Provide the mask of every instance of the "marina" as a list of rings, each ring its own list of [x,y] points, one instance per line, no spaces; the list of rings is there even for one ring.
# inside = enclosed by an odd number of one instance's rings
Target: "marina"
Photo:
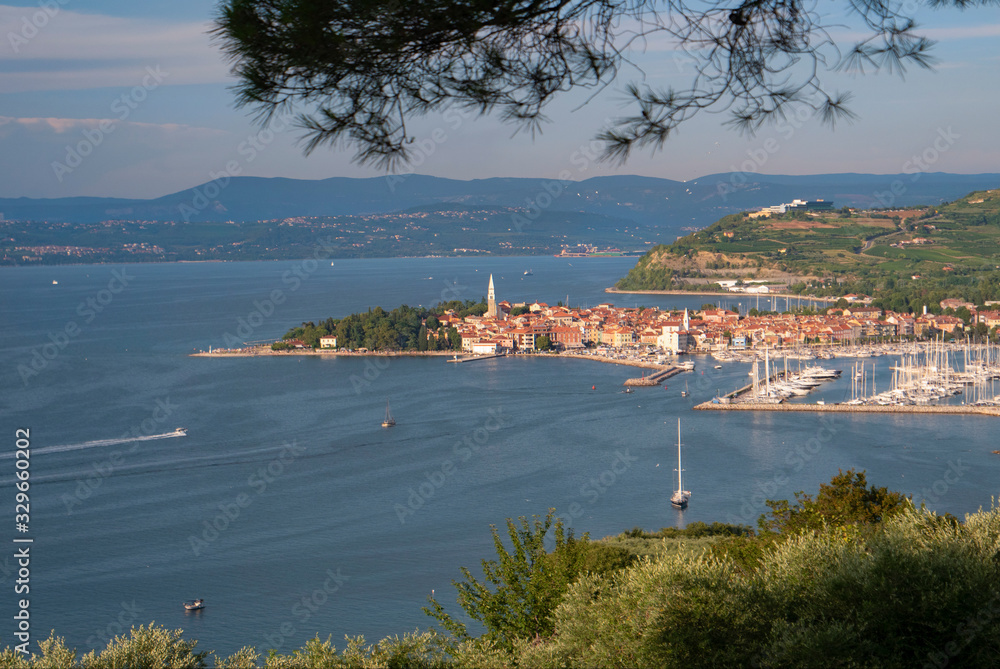
[[[874,414],[952,414],[1000,416],[1000,406],[944,405],[860,405],[838,404],[784,403],[747,402],[727,404],[710,401],[693,406],[694,410],[725,411],[766,411],[789,412],[810,412]]]
[[[887,362],[892,374],[888,389],[878,393],[876,362],[867,363],[864,358],[857,358],[849,368],[850,388],[843,401],[832,403],[821,401],[814,404],[789,402],[793,397],[804,396],[823,383],[840,377],[843,371],[811,364],[799,370],[789,369],[789,356],[783,356],[783,369],[772,363],[769,349],[763,353],[764,370],[762,379],[758,367],[760,361],[755,356],[752,362],[751,383],[696,407],[700,409],[772,410],[793,411],[853,411],[912,413],[975,413],[1000,416],[1000,397],[996,383],[1000,378],[1000,349],[992,345],[965,343],[947,345],[939,340],[880,350],[878,355],[897,355],[895,362]],[[948,402],[949,398],[961,396],[960,404]]]

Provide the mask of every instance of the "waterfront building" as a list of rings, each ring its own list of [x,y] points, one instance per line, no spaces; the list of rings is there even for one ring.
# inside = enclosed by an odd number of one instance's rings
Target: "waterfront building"
[[[553,345],[557,345],[567,349],[579,348],[583,347],[583,331],[582,327],[563,326],[553,327],[548,333]]]
[[[319,340],[320,347],[325,349],[337,347],[337,337],[333,335],[319,337],[321,338]]]
[[[517,328],[510,330],[508,334],[512,336],[515,345],[518,349],[529,350],[535,350],[536,346],[536,330],[531,327],[526,327],[522,328]]]
[[[471,352],[475,355],[493,355],[500,352],[500,346],[498,342],[491,340],[484,341],[480,340],[473,343],[471,347]]]
[[[680,353],[688,350],[692,344],[692,340],[691,333],[687,330],[682,330],[673,326],[664,326],[661,334],[657,339],[657,346],[662,349],[676,353]]]

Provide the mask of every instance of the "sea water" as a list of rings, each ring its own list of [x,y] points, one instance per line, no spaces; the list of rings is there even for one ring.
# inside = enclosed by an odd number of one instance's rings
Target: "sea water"
[[[813,492],[840,469],[865,469],[870,483],[906,492],[935,511],[960,515],[991,505],[1000,471],[995,418],[976,416],[694,412],[691,406],[747,383],[749,366],[694,356],[696,371],[669,379],[666,386],[623,393],[621,383],[637,369],[589,361],[524,356],[452,365],[443,358],[189,357],[190,353],[242,341],[276,340],[291,326],[363,310],[484,297],[491,272],[500,300],[697,308],[720,298],[607,294],[602,290],[628,271],[635,259],[469,258],[2,268],[0,341],[5,447],[0,453],[0,495],[7,497],[7,550],[0,554],[0,612],[16,613],[14,538],[31,537],[30,625],[35,641],[53,630],[82,653],[135,625],[156,621],[225,656],[246,645],[289,652],[311,638],[363,634],[370,640],[427,627],[432,621],[420,611],[430,593],[456,612],[452,580],[493,553],[489,526],[554,509],[579,534],[601,537],[639,526],[650,530],[698,521],[754,524],[770,499],[791,499],[798,490]],[[14,530],[15,431],[31,429],[31,525],[26,535]],[[671,508],[678,417],[684,446],[685,484],[693,498],[684,512]],[[822,389],[829,402],[841,399],[850,382],[843,379]],[[204,597],[205,610],[185,613],[181,602]],[[398,425],[380,428],[387,399]],[[823,364],[847,369],[843,360]]]

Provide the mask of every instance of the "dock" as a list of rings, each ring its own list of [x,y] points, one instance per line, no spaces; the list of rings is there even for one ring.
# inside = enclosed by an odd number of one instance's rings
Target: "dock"
[[[1000,416],[1000,406],[950,405],[862,405],[840,404],[790,403],[760,403],[756,402],[724,403],[709,401],[694,406],[694,410],[749,411],[812,412],[844,413],[909,414],[952,414]]]
[[[753,389],[753,382],[719,397],[727,398],[731,401],[735,401],[741,396],[749,392]],[[784,372],[778,372],[771,375],[770,379],[766,379],[759,382],[761,386],[767,383],[776,383],[784,377]]]
[[[465,357],[461,358],[457,357],[447,360],[448,363],[463,363],[505,357],[505,354],[499,354]]]

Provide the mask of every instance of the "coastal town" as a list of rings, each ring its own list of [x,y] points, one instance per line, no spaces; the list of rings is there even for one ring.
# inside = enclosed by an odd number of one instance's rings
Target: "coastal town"
[[[285,355],[289,354],[450,356],[449,362],[467,362],[511,355],[552,354],[644,368],[650,371],[624,381],[627,393],[635,386],[653,386],[695,367],[695,361],[677,356],[708,355],[716,362],[751,364],[750,382],[698,405],[697,409],[864,411],[902,410],[997,414],[1000,402],[996,381],[1000,379],[1000,346],[996,346],[1000,309],[995,301],[981,307],[959,299],[946,299],[917,315],[879,309],[866,295],[847,295],[826,309],[785,312],[750,310],[744,314],[720,308],[662,310],[657,307],[620,308],[606,302],[591,308],[498,300],[491,275],[486,303],[461,314],[450,308],[414,321],[420,328],[413,346],[401,348],[350,347],[332,332],[308,341],[291,336],[305,328],[293,329],[279,342],[203,352],[194,355]],[[842,369],[834,370],[803,361],[853,357],[849,398],[841,402],[794,403],[823,384],[841,377]],[[865,365],[863,358],[894,355],[891,382],[879,392],[875,365]],[[950,403],[948,397],[961,394],[960,404]],[[323,327],[335,327],[332,318]]]
[[[666,355],[752,351],[756,349],[794,348],[810,345],[852,345],[901,339],[927,339],[939,336],[964,338],[967,329],[982,324],[994,337],[1000,322],[1000,304],[989,310],[977,311],[976,305],[959,300],[945,300],[939,306],[945,313],[900,314],[875,308],[867,296],[847,295],[848,307],[827,309],[825,314],[781,313],[743,314],[724,309],[668,311],[657,308],[622,308],[606,302],[590,308],[550,305],[544,302],[516,303],[497,301],[491,275],[485,315],[460,317],[448,312],[438,317],[440,323],[458,329],[463,352],[478,355],[552,350],[571,352],[588,349],[655,350]],[[320,348],[337,348],[336,336],[320,338]],[[968,323],[952,313],[967,309],[972,318]]]
[[[663,310],[657,307],[618,307],[609,302],[590,307],[554,306],[541,301],[514,303],[497,299],[491,275],[485,313],[461,315],[450,309],[436,315],[437,326],[423,335],[432,340],[447,330],[457,336],[441,345],[411,350],[372,350],[348,347],[333,333],[318,337],[314,344],[287,336],[272,346],[278,352],[385,353],[471,354],[476,356],[549,351],[571,353],[605,353],[617,359],[654,355],[712,354],[716,359],[749,361],[763,355],[763,350],[797,351],[798,356],[825,357],[830,352],[892,342],[928,340],[964,341],[970,338],[996,341],[1000,324],[1000,303],[991,302],[983,309],[960,299],[944,299],[932,311],[925,306],[921,314],[899,313],[872,306],[870,296],[847,295],[834,306],[819,311],[759,312],[754,308],[743,314],[722,308]],[[263,347],[258,346],[213,349],[215,355],[246,353]]]

